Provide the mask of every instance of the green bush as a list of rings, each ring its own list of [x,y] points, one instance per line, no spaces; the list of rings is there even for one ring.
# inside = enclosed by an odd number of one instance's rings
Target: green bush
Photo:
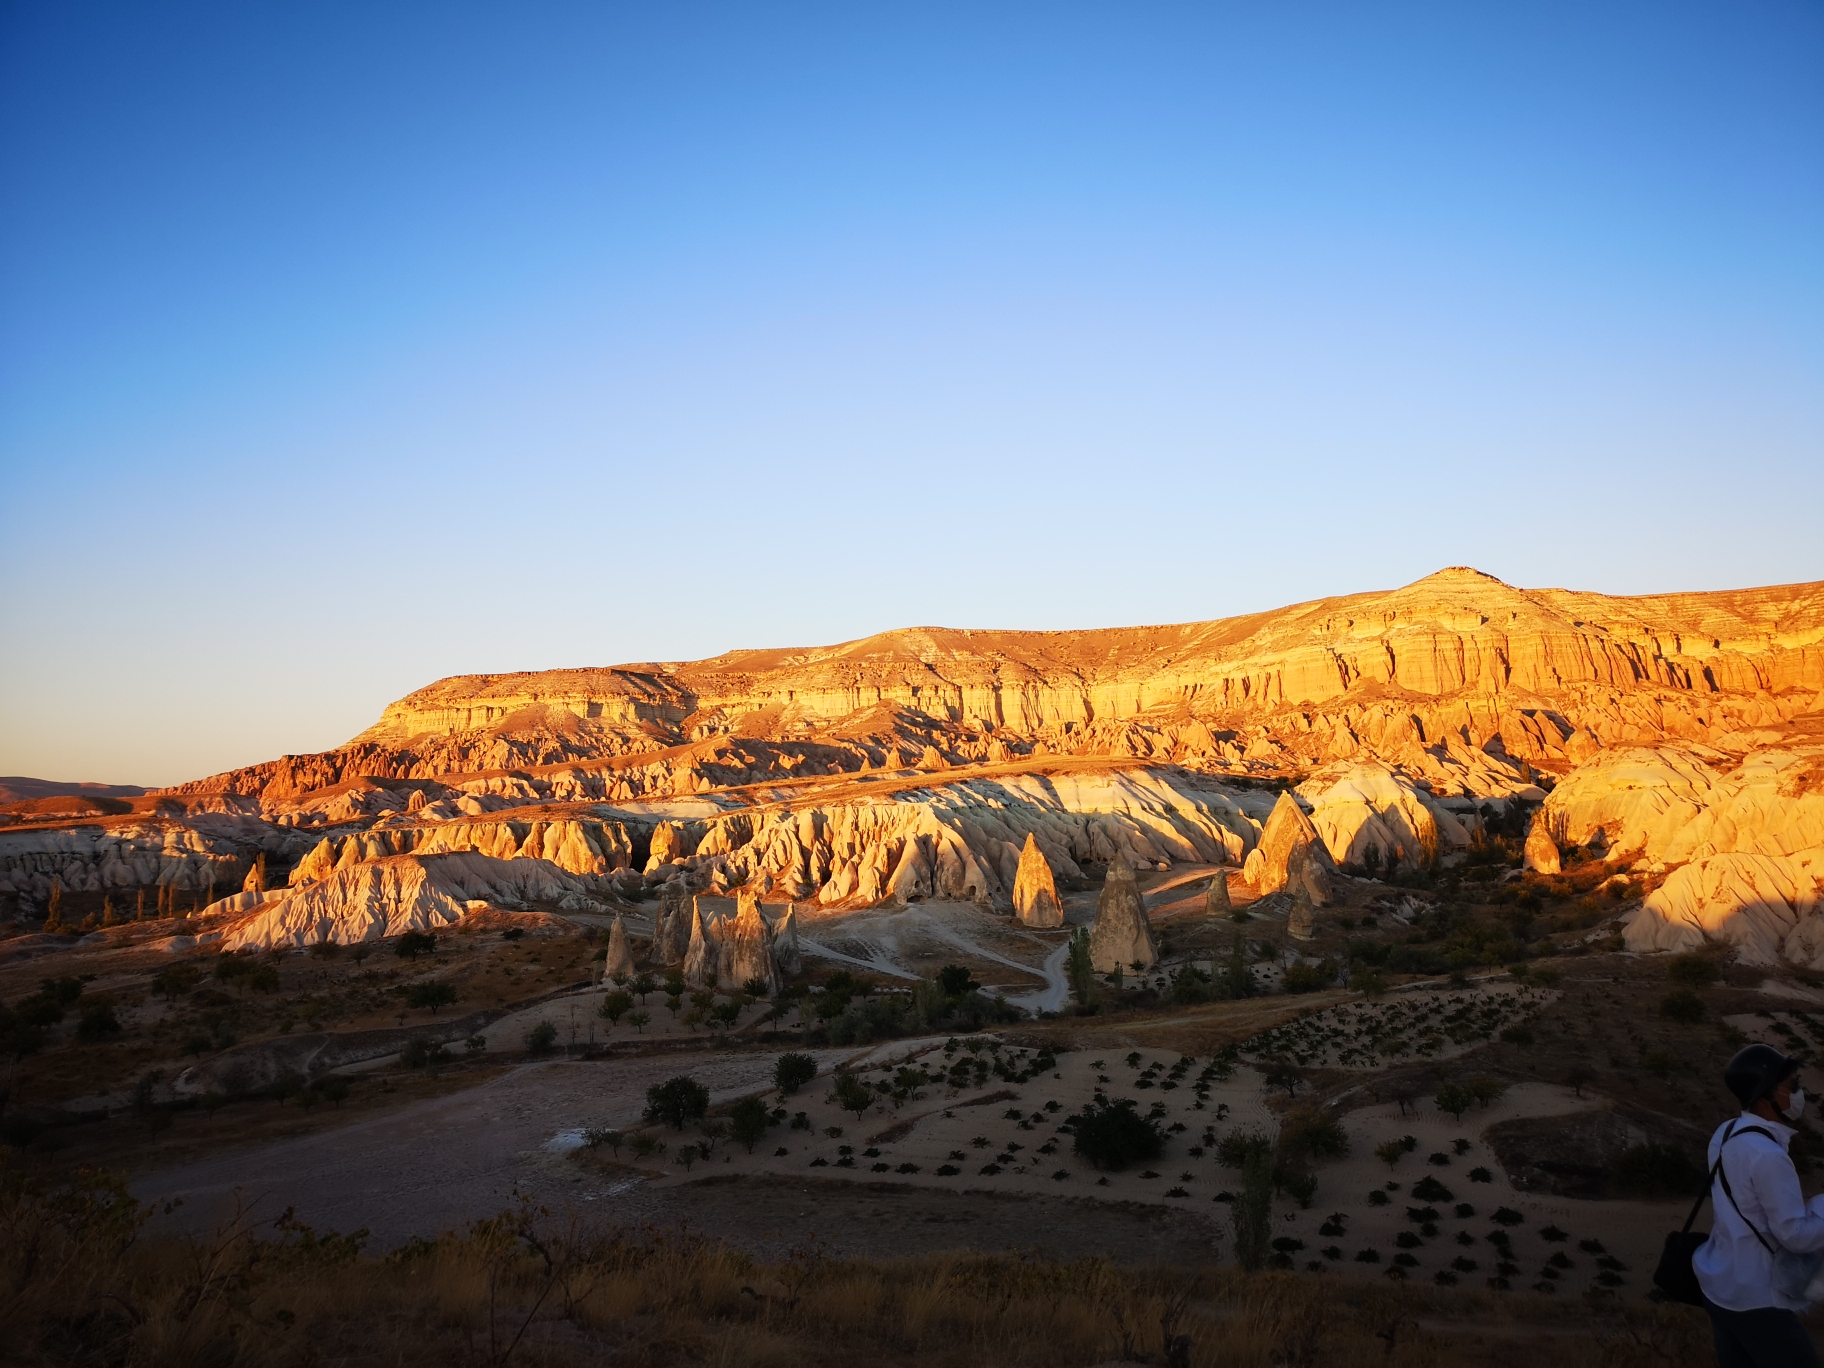
[[[1127,1098],[1111,1102],[1106,1100],[1088,1104],[1071,1122],[1075,1152],[1098,1169],[1119,1170],[1132,1163],[1153,1160],[1162,1153],[1165,1137],[1157,1122],[1138,1114],[1135,1103]]]
[[[633,1008],[634,998],[630,992],[618,989],[606,995],[598,1008],[598,1015],[612,1024],[617,1024],[622,1017]]]
[[[555,1046],[558,1034],[556,1026],[548,1021],[540,1023],[529,1032],[527,1038],[527,1047],[529,1052],[535,1055],[543,1055],[549,1053]]]
[[[808,1054],[797,1052],[787,1052],[776,1061],[773,1077],[775,1085],[782,1095],[790,1095],[814,1080],[819,1070],[815,1058]]]
[[[408,988],[406,995],[407,1006],[414,1008],[429,1008],[435,1015],[443,1005],[453,1004],[457,999],[457,994],[453,986],[440,982],[415,984]]]
[[[731,1133],[736,1140],[744,1144],[750,1155],[773,1123],[771,1115],[765,1104],[757,1098],[747,1098],[737,1103],[731,1111],[730,1120]]]
[[[1269,1155],[1272,1150],[1271,1141],[1264,1135],[1257,1132],[1236,1130],[1222,1137],[1216,1145],[1216,1158],[1222,1166],[1238,1170],[1245,1169],[1252,1158],[1258,1155]]]
[[[1283,976],[1284,991],[1290,994],[1313,992],[1333,986],[1337,975],[1337,970],[1334,962],[1327,959],[1316,965],[1298,964],[1286,969]]]
[[[709,1106],[709,1094],[707,1088],[689,1076],[678,1076],[648,1088],[644,1119],[651,1121],[658,1121],[671,1125],[674,1130],[682,1130],[687,1122],[703,1118]]]
[[[1687,989],[1674,992],[1666,996],[1660,1004],[1660,1014],[1679,1023],[1689,1025],[1699,1022],[1705,1014],[1704,1004],[1697,994]]]
[[[434,953],[437,939],[434,934],[415,930],[404,932],[395,948],[396,956],[403,958],[416,958],[419,954]]]

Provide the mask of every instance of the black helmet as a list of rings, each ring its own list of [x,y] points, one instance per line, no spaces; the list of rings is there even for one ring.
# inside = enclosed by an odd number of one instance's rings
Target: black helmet
[[[1724,1082],[1746,1110],[1771,1093],[1784,1080],[1799,1070],[1800,1063],[1766,1044],[1756,1043],[1742,1048],[1731,1059],[1724,1070]]]

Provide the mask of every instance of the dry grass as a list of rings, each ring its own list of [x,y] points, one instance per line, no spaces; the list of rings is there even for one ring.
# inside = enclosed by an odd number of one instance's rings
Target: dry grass
[[[711,1365],[799,1368],[828,1364],[1085,1365],[1145,1357],[1162,1362],[1168,1337],[1187,1337],[1182,1362],[1202,1368],[1291,1367],[1369,1360],[1393,1368],[1534,1362],[1546,1347],[1562,1368],[1663,1368],[1706,1361],[1708,1333],[1694,1312],[1567,1301],[1559,1305],[1398,1284],[1272,1274],[1249,1276],[1224,1267],[1123,1269],[1096,1257],[1067,1262],[968,1253],[894,1261],[835,1260],[807,1247],[772,1265],[684,1232],[558,1226],[531,1205],[379,1260],[362,1254],[359,1239],[319,1234],[288,1220],[257,1230],[237,1220],[207,1240],[156,1243],[139,1239],[146,1213],[106,1176],[86,1175],[58,1188],[35,1187],[9,1175],[0,1196],[0,1341],[7,1364],[210,1365],[262,1364]]]

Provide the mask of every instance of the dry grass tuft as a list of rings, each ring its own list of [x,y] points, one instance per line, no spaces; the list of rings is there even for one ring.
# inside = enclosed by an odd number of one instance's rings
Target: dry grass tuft
[[[1696,1368],[1709,1354],[1703,1318],[1683,1309],[1527,1301],[1507,1296],[1309,1275],[1247,1275],[1226,1267],[1122,1269],[1099,1257],[1060,1262],[1031,1257],[961,1253],[895,1261],[840,1260],[809,1246],[772,1265],[686,1232],[563,1225],[532,1204],[378,1259],[363,1252],[364,1235],[319,1234],[288,1216],[260,1228],[236,1219],[207,1240],[153,1242],[140,1238],[149,1215],[114,1178],[93,1173],[45,1186],[0,1169],[0,1337],[8,1364],[114,1364],[143,1368],[230,1368],[238,1364],[463,1365],[716,1365],[791,1368],[867,1363],[1055,1368],[1130,1359],[1205,1368],[1306,1368],[1358,1360],[1398,1368],[1531,1363],[1547,1351],[1561,1368]]]

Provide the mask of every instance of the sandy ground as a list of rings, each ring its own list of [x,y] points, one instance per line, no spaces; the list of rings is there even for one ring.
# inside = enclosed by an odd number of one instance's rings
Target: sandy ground
[[[684,1071],[706,1084],[715,1107],[770,1090],[770,1051],[524,1064],[477,1088],[334,1129],[149,1175],[134,1184],[141,1198],[183,1198],[168,1227],[206,1229],[244,1200],[263,1218],[291,1206],[317,1227],[368,1228],[382,1247],[494,1213],[527,1192],[549,1208],[615,1221],[680,1222],[769,1254],[818,1238],[849,1254],[961,1247],[1039,1247],[1061,1255],[1227,1257],[1228,1194],[1241,1188],[1240,1175],[1217,1162],[1214,1140],[1235,1130],[1273,1135],[1277,1124],[1259,1073],[1244,1064],[1210,1080],[1207,1100],[1194,1087],[1212,1060],[1192,1060],[1169,1089],[1177,1053],[1111,1050],[1057,1055],[1050,1069],[1019,1081],[975,1073],[960,1089],[937,1080],[896,1108],[885,1098],[860,1118],[835,1106],[827,1073],[782,1104],[802,1121],[778,1123],[752,1153],[726,1138],[686,1167],[678,1151],[701,1144],[697,1130],[659,1132],[668,1149],[645,1160],[582,1146],[587,1127],[636,1128],[647,1086]],[[1663,1232],[1680,1219],[1669,1204],[1578,1201],[1515,1191],[1482,1137],[1488,1127],[1519,1116],[1567,1115],[1603,1104],[1547,1085],[1524,1085],[1456,1121],[1426,1101],[1403,1114],[1398,1103],[1361,1107],[1343,1118],[1351,1157],[1320,1164],[1318,1192],[1308,1210],[1283,1197],[1275,1203],[1275,1231],[1293,1265],[1354,1277],[1384,1276],[1405,1255],[1409,1278],[1454,1278],[1473,1287],[1502,1274],[1513,1288],[1584,1292],[1597,1284],[1599,1256],[1621,1261],[1619,1293],[1640,1296]],[[1154,1111],[1172,1138],[1154,1167],[1101,1174],[1077,1158],[1058,1124],[1099,1090]],[[995,1057],[982,1036],[949,1048],[943,1038],[891,1042],[871,1050],[813,1051],[826,1072],[840,1062],[869,1081],[892,1080],[908,1062],[935,1074],[958,1060]],[[1391,1167],[1372,1153],[1379,1143],[1411,1135],[1415,1146]],[[997,1055],[1009,1072],[1030,1073],[1036,1055],[1007,1045]],[[1421,1202],[1410,1190],[1428,1177],[1448,1190]],[[1502,1208],[1521,1219],[1504,1227],[1491,1219]],[[1430,1208],[1431,1230],[1410,1217]]]

